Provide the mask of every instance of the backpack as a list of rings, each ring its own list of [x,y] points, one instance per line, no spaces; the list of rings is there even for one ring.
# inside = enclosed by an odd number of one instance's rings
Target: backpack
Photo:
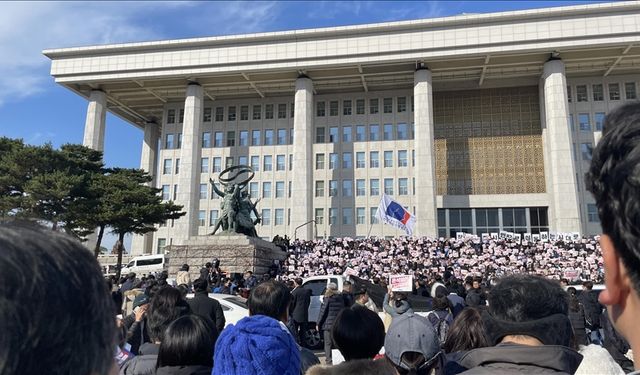
[[[427,316],[429,320],[433,326],[436,332],[439,341],[442,346],[445,342],[450,326],[449,318],[452,313],[448,312],[442,316],[435,311],[430,311]]]

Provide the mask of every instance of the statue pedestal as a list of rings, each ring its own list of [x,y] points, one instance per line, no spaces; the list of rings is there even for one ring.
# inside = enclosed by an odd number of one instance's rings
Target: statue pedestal
[[[200,236],[191,239],[180,245],[172,245],[165,247],[169,254],[169,276],[174,278],[183,264],[188,264],[190,268],[190,273],[192,280],[198,279],[200,270],[208,262],[213,262],[213,258],[219,258],[221,270],[228,274],[235,273],[243,273],[250,270],[258,277],[268,272],[275,259],[282,261],[286,258],[287,253],[272,243],[258,238],[250,237],[240,234],[220,234],[213,236]]]

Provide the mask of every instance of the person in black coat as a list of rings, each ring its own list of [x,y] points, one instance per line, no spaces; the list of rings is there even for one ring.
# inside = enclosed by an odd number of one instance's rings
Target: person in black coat
[[[297,277],[294,281],[294,288],[291,293],[292,297],[290,307],[290,312],[294,330],[295,337],[300,345],[304,341],[304,336],[307,329],[308,317],[308,311],[311,299],[311,290],[302,287],[303,280]]]
[[[574,332],[574,338],[576,349],[581,345],[588,345],[588,341],[586,331],[586,324],[584,308],[577,298],[577,292],[574,287],[570,287],[566,289],[570,296],[569,301],[569,310],[568,315],[572,325]]]
[[[208,286],[208,281],[200,278],[193,282],[195,293],[195,297],[188,301],[192,311],[196,314],[210,320],[220,333],[224,327],[226,322],[222,308],[219,302],[213,298],[209,298],[207,290]]]
[[[583,282],[583,289],[578,298],[584,309],[587,326],[586,327],[591,331],[590,336],[590,342],[595,344],[602,345],[602,337],[599,331],[601,327],[600,322],[600,318],[603,308],[603,306],[599,303],[597,292],[593,291],[593,284],[590,280]]]
[[[321,307],[317,324],[318,324],[318,330],[324,330],[324,347],[326,360],[325,364],[330,365],[332,364],[332,355],[331,351],[334,347],[333,341],[331,335],[331,330],[337,316],[344,307],[345,309],[345,300],[342,294],[338,290],[336,283],[329,283],[327,290],[325,293],[323,302]]]

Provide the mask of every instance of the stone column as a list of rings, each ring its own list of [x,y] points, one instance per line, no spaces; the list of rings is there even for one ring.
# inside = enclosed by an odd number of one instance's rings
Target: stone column
[[[313,222],[295,231],[297,227],[313,219],[313,202],[312,198],[313,184],[312,154],[313,138],[313,85],[312,80],[305,76],[301,76],[296,81],[296,87],[294,104],[294,133],[293,156],[293,168],[295,172],[292,177],[292,202],[290,234],[292,239],[298,238],[308,240],[313,239]]]
[[[198,235],[198,213],[199,205],[198,192],[200,180],[200,165],[201,149],[199,141],[202,126],[203,106],[203,90],[201,86],[195,83],[187,85],[182,133],[182,143],[180,153],[180,169],[178,177],[178,191],[176,203],[183,206],[183,210],[187,214],[175,221],[175,231],[174,244],[182,244],[191,237]]]
[[[93,90],[90,94],[86,117],[83,144],[85,146],[100,151],[104,151],[104,139],[107,105],[106,93],[100,90]]]
[[[551,59],[544,64],[542,79],[543,89],[544,123],[546,127],[544,145],[549,165],[547,169],[550,173],[545,177],[550,180],[548,192],[552,214],[550,218],[550,230],[557,232],[581,232],[581,225],[576,176],[576,170],[571,148],[572,140],[568,123],[568,111],[565,70],[564,63],[559,59]]]
[[[414,72],[414,119],[415,135],[414,139],[415,159],[414,173],[415,177],[416,204],[416,226],[414,236],[437,236],[436,180],[435,176],[433,103],[432,84],[432,74],[427,68],[420,68]]]
[[[150,122],[145,124],[144,130],[144,134],[141,157],[140,168],[149,173],[153,178],[149,185],[153,187],[157,187],[157,160],[158,144],[160,137],[160,128],[158,124]],[[150,254],[152,253],[153,245],[153,233],[149,233],[144,235],[133,235],[131,249],[132,255]]]

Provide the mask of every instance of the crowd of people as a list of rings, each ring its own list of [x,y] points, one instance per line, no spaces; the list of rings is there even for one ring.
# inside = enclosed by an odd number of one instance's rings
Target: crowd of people
[[[334,245],[294,242],[284,274],[255,279],[249,273],[239,287],[248,292],[248,315],[234,324],[226,324],[220,305],[207,294],[226,279],[211,280],[216,267],[205,267],[196,280],[180,279],[188,284],[172,286],[166,274],[140,280],[130,274],[110,290],[93,255],[74,239],[46,228],[13,224],[0,227],[0,375],[62,374],[81,375],[149,374],[276,375],[370,374],[374,375],[435,374],[508,374],[519,373],[562,374],[639,374],[640,362],[640,244],[640,102],[618,108],[606,116],[603,135],[594,153],[586,184],[596,200],[603,233],[597,243],[587,239],[571,244],[548,243],[518,244],[503,241],[409,240],[336,241]],[[353,279],[341,289],[328,283],[318,324],[325,338],[325,348],[336,348],[345,361],[337,364],[329,355],[325,364],[299,342],[309,298],[298,277],[314,273],[349,274]],[[396,272],[419,275],[414,292],[398,292],[384,284],[385,274]],[[582,288],[563,288],[559,281],[569,265],[583,280]],[[124,308],[129,291],[143,287],[133,300],[131,312]],[[601,282],[603,272],[606,289],[597,295],[592,282]],[[412,252],[428,254],[415,263]],[[386,313],[384,321],[377,312],[380,308]],[[196,295],[186,298],[192,288]]]

